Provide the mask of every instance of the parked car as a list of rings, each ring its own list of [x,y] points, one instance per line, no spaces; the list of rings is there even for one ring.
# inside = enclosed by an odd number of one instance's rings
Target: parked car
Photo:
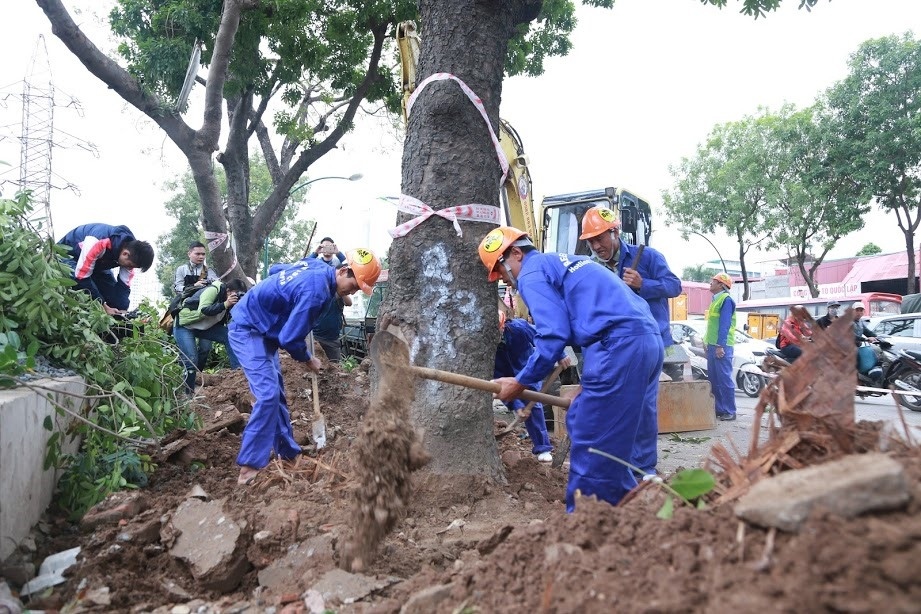
[[[867,325],[869,329],[875,332],[877,336],[885,337],[886,341],[890,342],[894,349],[906,349],[921,352],[921,312],[917,312],[890,316],[886,316],[869,318]]]
[[[733,377],[738,388],[751,397],[758,397],[766,379],[758,374],[760,364],[769,345],[763,341],[754,338],[738,328],[735,332],[735,343],[733,347]],[[683,344],[691,356],[691,365],[695,371],[706,374],[707,364],[703,340],[706,329],[706,320],[681,320],[671,322],[673,340]],[[742,369],[746,365],[755,365],[756,369]]]

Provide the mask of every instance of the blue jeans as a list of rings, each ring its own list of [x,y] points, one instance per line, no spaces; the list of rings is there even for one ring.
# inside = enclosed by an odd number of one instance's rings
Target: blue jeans
[[[182,326],[175,322],[173,332],[174,338],[180,350],[180,357],[186,372],[185,383],[187,392],[194,393],[196,371],[204,369],[213,342],[223,343],[227,349],[230,368],[235,369],[241,365],[228,341],[228,330],[225,325],[219,324],[203,330],[191,329]]]

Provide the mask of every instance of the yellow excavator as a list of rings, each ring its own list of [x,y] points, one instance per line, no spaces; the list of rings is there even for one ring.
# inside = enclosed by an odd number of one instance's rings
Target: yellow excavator
[[[509,163],[509,172],[500,195],[505,220],[510,225],[526,231],[540,251],[592,255],[586,241],[580,239],[582,219],[588,208],[603,206],[620,213],[621,239],[636,245],[648,245],[652,230],[652,212],[649,203],[632,191],[614,187],[544,197],[539,208],[539,225],[535,218],[532,181],[522,141],[516,130],[504,118],[499,121],[499,143]],[[659,432],[678,432],[716,428],[714,405],[707,381],[675,381],[661,383],[659,399]],[[403,115],[407,119],[406,106],[416,86],[416,73],[421,43],[415,22],[405,21],[397,25],[396,38],[400,56]],[[527,307],[519,297],[506,295],[507,289],[500,288],[500,298],[505,294],[516,317],[528,317]],[[572,374],[564,374],[564,383],[576,381]]]

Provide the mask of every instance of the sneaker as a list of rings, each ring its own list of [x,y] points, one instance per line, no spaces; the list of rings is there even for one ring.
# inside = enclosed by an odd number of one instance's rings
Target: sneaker
[[[878,366],[871,369],[867,374],[871,379],[876,380],[880,380],[883,372],[881,367]]]
[[[736,420],[736,415],[734,414],[717,414],[717,419],[721,421],[732,421]]]
[[[549,452],[543,452],[537,455],[537,460],[540,462],[548,463],[553,461],[552,453],[548,451]]]

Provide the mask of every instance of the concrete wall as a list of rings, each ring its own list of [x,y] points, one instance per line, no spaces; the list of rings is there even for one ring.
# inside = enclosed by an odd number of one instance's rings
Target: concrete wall
[[[23,388],[0,390],[0,560],[6,559],[35,524],[49,504],[59,475],[52,469],[44,472],[43,467],[47,441],[53,433],[43,427],[44,419],[50,415],[56,430],[64,431],[72,421],[71,417],[58,415],[47,395],[51,396],[58,403],[76,411],[80,408],[80,400],[67,395],[83,394],[85,387],[83,380],[77,376],[55,380],[36,380],[33,384],[45,387],[46,391],[36,392]],[[75,452],[79,445],[79,441],[71,441],[64,437],[65,452]]]

